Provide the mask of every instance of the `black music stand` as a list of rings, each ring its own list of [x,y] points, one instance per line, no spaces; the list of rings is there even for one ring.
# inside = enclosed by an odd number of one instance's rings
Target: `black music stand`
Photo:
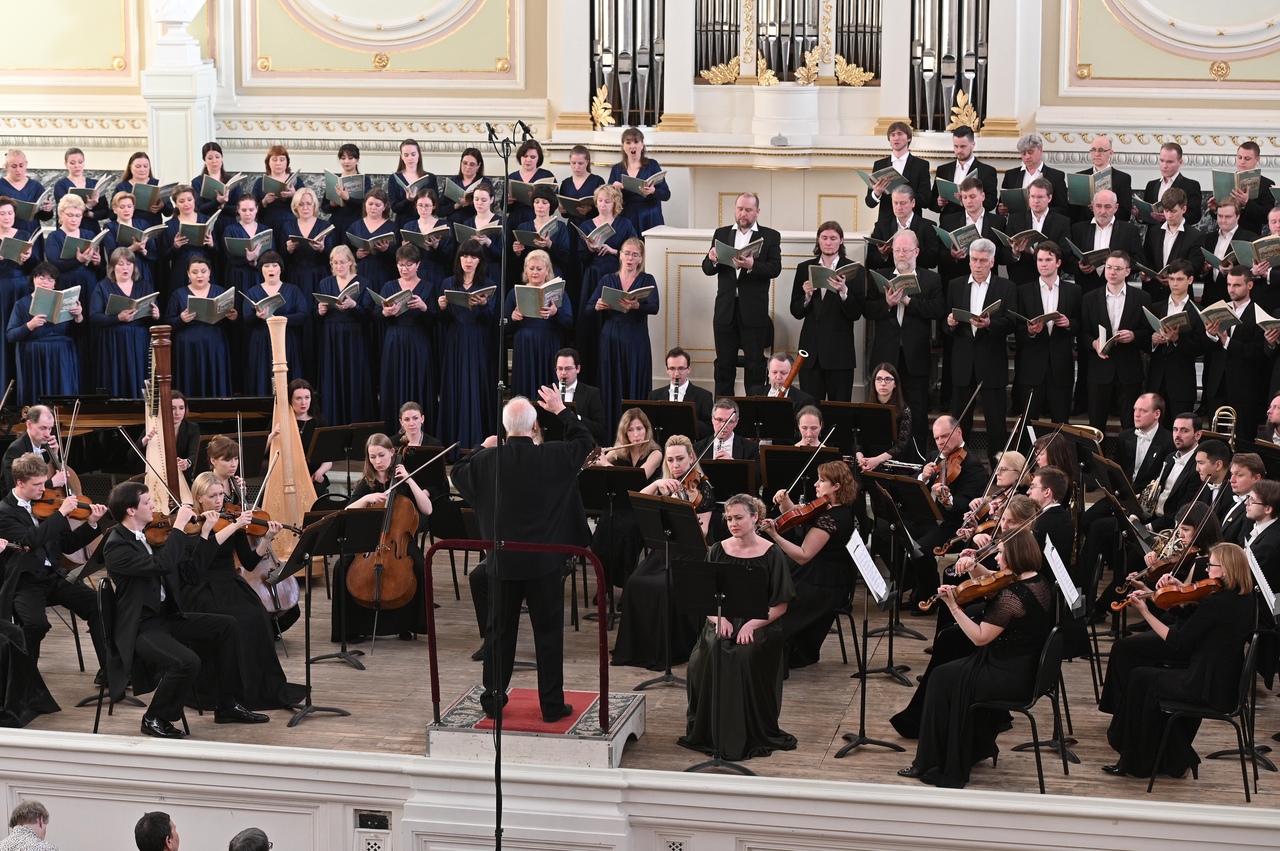
[[[896,567],[895,582],[900,588],[909,555],[923,555],[909,530],[909,522],[924,524],[941,522],[941,515],[926,485],[916,478],[867,471],[862,475],[878,487],[870,491],[877,518],[883,517],[888,521],[891,535],[891,573]],[[898,603],[895,597],[890,625],[870,631],[872,636],[887,632],[925,641],[923,634],[906,627],[901,621]],[[892,644],[890,644],[890,659],[892,659]]]
[[[812,498],[818,475],[817,469],[823,463],[842,460],[840,451],[833,447],[766,446],[760,447],[763,492],[766,504],[770,503],[777,490],[790,489],[795,482],[802,488],[800,495],[792,495],[793,502],[800,503]]]
[[[1237,452],[1255,452],[1262,458],[1267,472],[1267,478],[1280,480],[1280,445],[1265,440],[1259,439],[1252,441],[1241,441],[1237,438],[1237,444],[1242,447]]]
[[[583,469],[578,476],[578,485],[584,508],[588,514],[611,517],[617,512],[631,511],[630,493],[639,491],[645,486],[647,477],[642,467],[614,466],[604,467],[593,466]],[[606,581],[607,588],[603,589],[607,596],[609,622],[606,627],[611,630],[616,613],[612,581]],[[595,618],[597,612],[587,612],[583,618],[589,620]],[[584,579],[584,599],[587,593]],[[603,591],[598,587],[597,593]]]
[[[697,511],[691,503],[676,498],[634,493],[630,495],[633,512],[642,535],[651,550],[662,550],[664,554],[666,586],[666,622],[663,626],[663,649],[664,671],[660,676],[645,681],[634,687],[632,691],[640,691],[658,684],[685,685],[686,681],[671,672],[671,635],[675,622],[672,556],[700,561],[706,557],[707,546]]]
[[[697,442],[699,435],[695,404],[691,401],[677,402],[654,400],[624,400],[621,404],[621,409],[625,411],[631,408],[638,408],[647,416],[653,428],[655,442],[660,446],[665,446],[666,438],[675,434],[683,434],[693,442]]]
[[[699,464],[719,498],[717,502],[722,502],[729,496],[741,493],[757,495],[757,466],[755,461],[732,459],[705,459]]]
[[[1143,509],[1128,477],[1116,462],[1095,451],[1090,457],[1090,464],[1085,470],[1086,479],[1103,491],[1126,516],[1131,514],[1142,519],[1149,519],[1151,515]]]
[[[417,471],[409,477],[433,498],[449,492],[449,484],[446,474],[446,460],[444,456],[419,471],[418,467],[441,454],[445,446],[410,446],[404,448],[402,462],[407,471]]]
[[[749,397],[732,397],[739,409],[739,425],[735,428],[759,443],[766,442],[773,444],[786,445],[794,443],[797,430],[795,409],[791,401],[784,397],[753,396]]]
[[[670,566],[668,571],[675,576],[679,607],[705,619],[713,615],[719,618],[750,619],[767,617],[769,606],[768,578],[764,567],[681,559],[677,568]],[[686,773],[715,768],[725,768],[749,776],[756,776],[754,772],[744,766],[724,759],[721,754],[718,697],[720,689],[720,641],[733,641],[737,638],[736,634],[728,639],[715,638],[711,647],[712,698],[711,702],[713,751],[710,759],[687,768]]]
[[[829,444],[838,447],[843,455],[852,457],[861,446],[877,448],[877,454],[897,443],[897,414],[893,406],[866,402],[861,403],[824,401],[819,406],[823,416],[824,428],[835,428]]]
[[[322,539],[317,546],[324,546],[323,552],[318,548],[311,554],[326,557],[333,555],[351,555],[373,551],[379,544],[385,512],[382,508],[368,509],[346,509],[335,512],[307,512],[304,516],[304,530],[320,520],[328,520],[329,537]],[[340,631],[341,639],[340,648],[337,652],[310,658],[310,570],[307,577],[308,620],[306,634],[306,653],[308,666],[312,663],[332,658],[345,662],[358,670],[365,670],[364,666],[356,657],[364,655],[363,651],[349,649],[346,640],[346,609],[348,594],[343,594],[339,606]],[[295,555],[301,547],[300,539],[294,550]]]

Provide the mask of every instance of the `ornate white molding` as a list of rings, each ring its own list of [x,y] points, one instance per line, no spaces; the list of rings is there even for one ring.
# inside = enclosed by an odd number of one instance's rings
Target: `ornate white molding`
[[[280,0],[282,6],[300,25],[325,40],[356,49],[410,49],[446,36],[468,22],[483,5],[483,0],[433,0],[419,3],[420,12],[400,16],[377,14],[386,11],[382,4],[356,0]]]
[[[1151,45],[1179,56],[1189,56],[1213,61],[1246,59],[1273,53],[1280,48],[1280,11],[1271,3],[1206,3],[1183,0],[1101,0],[1104,6],[1126,30]]]

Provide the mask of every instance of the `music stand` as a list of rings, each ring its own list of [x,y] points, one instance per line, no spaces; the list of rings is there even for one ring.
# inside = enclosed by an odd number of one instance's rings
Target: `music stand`
[[[895,565],[900,565],[898,572],[899,577],[905,568],[907,553],[919,552],[919,547],[911,537],[892,497],[880,482],[872,480],[872,504],[876,511],[877,519],[884,518],[889,525],[890,537],[890,553],[888,564],[890,579],[895,591],[890,597],[890,614],[888,626],[864,632],[863,639],[864,648],[868,647],[869,637],[884,633],[888,634],[887,658],[884,667],[868,670],[865,660],[852,678],[861,678],[865,688],[867,673],[880,673],[889,675],[910,688],[911,683],[905,676],[910,666],[895,664],[893,655],[895,634],[922,640],[925,636],[902,625],[899,615],[899,596],[896,590],[900,585],[893,579]]]
[[[700,466],[707,477],[718,497],[718,502],[722,502],[729,496],[741,493],[755,495],[757,491],[756,462],[751,460],[725,459],[721,460],[708,459],[701,461]]]
[[[897,443],[897,413],[893,406],[866,402],[861,403],[824,401],[819,406],[823,416],[824,427],[836,429],[828,445],[836,445],[844,456],[853,456],[860,446],[876,449],[875,455]],[[863,452],[868,456],[873,453]]]
[[[1150,518],[1150,514],[1143,509],[1128,477],[1116,462],[1096,451],[1090,456],[1092,463],[1085,471],[1086,477],[1112,499],[1113,503],[1125,513],[1126,517],[1131,514],[1140,518]]]
[[[840,450],[833,447],[804,447],[767,445],[760,447],[763,491],[768,504],[777,490],[790,489],[795,482],[802,487],[800,496],[792,495],[792,500],[798,503],[804,501],[803,497],[813,495],[813,488],[818,478],[818,467],[823,463],[842,460]]]
[[[891,537],[891,562],[900,564],[895,582],[900,587],[908,555],[923,555],[909,530],[909,523],[936,524],[941,522],[941,514],[927,486],[917,478],[868,471],[863,473],[863,477],[877,486],[875,490],[871,490],[873,507],[878,519],[883,512],[890,525]],[[885,631],[923,640],[924,636],[902,624],[896,598],[890,625],[870,631],[873,636]]]
[[[607,515],[611,517],[617,512],[631,511],[630,493],[641,490],[645,486],[647,477],[642,467],[614,466],[606,467],[592,466],[584,469],[578,474],[578,485],[585,512],[598,517]],[[608,600],[608,629],[612,629],[615,613],[615,602],[612,582],[607,580],[605,592]],[[583,618],[589,620],[596,617],[596,612],[588,612]],[[586,580],[584,576],[584,599],[586,595]]]
[[[698,560],[680,559],[678,572],[669,567],[676,577],[679,607],[705,618],[714,615],[718,618],[743,619],[766,618],[769,607],[768,577],[763,567],[740,564],[714,563]],[[712,755],[710,759],[687,768],[686,773],[715,768],[725,768],[750,776],[756,776],[752,770],[723,758],[720,749],[720,723],[718,701],[720,686],[719,662],[721,638],[717,635],[711,645],[712,711]],[[736,638],[736,634],[727,640],[733,642]]]
[[[382,508],[370,509],[346,509],[335,512],[307,512],[304,516],[304,529],[324,518],[328,521],[329,536],[320,541],[317,546],[324,546],[323,553],[318,549],[311,554],[327,557],[331,555],[351,555],[374,551],[379,545],[385,512]],[[346,640],[346,608],[348,595],[344,593],[339,604],[340,633],[341,637],[340,649],[336,652],[311,658],[309,650],[310,574],[308,570],[306,591],[308,600],[308,621],[306,633],[307,651],[307,664],[334,658],[347,663],[358,670],[365,670],[363,664],[355,657],[364,655],[362,650],[349,650]],[[290,563],[301,548],[302,542],[300,538],[290,559]]]
[[[739,406],[739,424],[736,429],[749,436],[759,444],[764,441],[774,444],[786,445],[793,443],[797,431],[795,409],[791,401],[784,397],[753,396],[749,397],[733,397],[733,401]]]
[[[404,448],[402,462],[407,471],[417,470],[410,478],[433,498],[449,492],[449,484],[446,474],[444,457],[420,470],[416,469],[441,453],[444,446],[409,446]]]
[[[675,434],[683,434],[693,442],[697,441],[699,436],[695,404],[691,401],[677,402],[654,400],[625,400],[620,404],[623,411],[633,408],[640,409],[648,418],[655,434],[655,442],[660,446],[664,446],[668,437]]]
[[[1253,451],[1261,457],[1266,468],[1268,479],[1280,479],[1280,445],[1264,440],[1258,439],[1249,443],[1247,448],[1240,451]]]
[[[662,550],[664,554],[666,587],[666,622],[663,626],[663,652],[664,670],[662,674],[638,684],[632,691],[640,691],[657,684],[685,685],[686,681],[671,672],[671,634],[675,621],[672,556],[700,561],[706,557],[707,546],[697,511],[691,503],[676,498],[633,493],[630,497],[633,512],[642,535],[651,550]]]
[[[324,462],[345,463],[348,475],[350,471],[349,464],[352,452],[352,430],[350,426],[325,426],[315,428],[310,444],[306,449],[306,458],[309,466],[318,466]]]

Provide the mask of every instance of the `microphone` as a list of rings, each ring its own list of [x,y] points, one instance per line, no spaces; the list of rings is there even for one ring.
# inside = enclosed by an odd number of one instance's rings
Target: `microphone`
[[[488,135],[488,141],[494,144],[497,140],[497,136],[496,131],[492,123],[485,122]]]
[[[534,138],[534,134],[528,125],[523,121],[517,121],[516,126],[523,132],[523,140],[526,141]]]

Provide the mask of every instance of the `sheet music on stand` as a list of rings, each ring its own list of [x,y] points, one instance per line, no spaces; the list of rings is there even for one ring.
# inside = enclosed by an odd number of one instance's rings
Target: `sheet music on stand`
[[[1043,552],[1050,566],[1059,587],[1072,613],[1077,615],[1082,611],[1083,605],[1082,596],[1070,576],[1060,555],[1051,540],[1046,539]]]
[[[1244,547],[1247,556],[1249,565],[1256,584],[1262,595],[1273,617],[1278,615],[1276,594],[1270,586],[1250,545]]]
[[[888,587],[885,581],[860,535],[855,531],[847,543],[846,548],[853,560],[867,587],[881,608],[888,601],[889,595]]]

